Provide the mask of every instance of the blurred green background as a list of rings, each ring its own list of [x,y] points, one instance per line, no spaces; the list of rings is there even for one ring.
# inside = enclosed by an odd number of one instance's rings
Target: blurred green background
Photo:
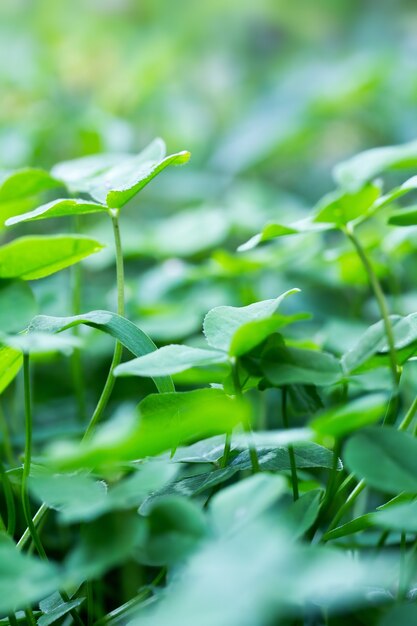
[[[187,148],[193,152],[193,169],[208,173],[259,178],[315,200],[329,185],[330,165],[353,152],[376,145],[406,141],[417,135],[417,54],[417,5],[403,0],[223,0],[67,0],[2,0],[0,11],[0,163],[4,168],[32,164],[47,166],[56,161],[100,151],[136,151],[155,136],[162,135],[171,150]]]

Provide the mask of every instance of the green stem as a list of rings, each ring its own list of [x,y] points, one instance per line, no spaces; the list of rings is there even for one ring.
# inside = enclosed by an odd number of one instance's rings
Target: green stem
[[[115,382],[115,378],[112,373],[121,360],[123,348],[122,344],[116,340],[114,352],[108,375],[103,390],[91,419],[85,432],[84,439],[88,439],[91,435],[96,425],[101,418],[110,398]],[[118,215],[118,210],[112,210],[111,214],[115,247],[116,261],[117,293],[117,313],[123,317],[125,310],[124,285],[124,269],[123,256]]]
[[[30,378],[30,369],[29,354],[25,353],[23,357],[24,389],[25,417],[25,446],[23,470],[21,488],[21,495],[23,511],[28,529],[37,550],[41,558],[46,558],[46,554],[40,540],[35,526],[33,522],[32,517],[28,489],[28,481],[31,467],[32,445],[32,412],[31,401]]]
[[[36,621],[33,613],[31,608],[29,608],[24,611],[26,618],[27,622],[27,626],[36,626]]]
[[[72,375],[76,398],[78,411],[78,417],[81,423],[85,421],[87,413],[86,406],[86,397],[83,370],[81,356],[81,352],[79,348],[75,348],[71,357],[71,363]],[[81,264],[76,264],[71,268],[72,286],[71,284],[72,298],[72,315],[79,315],[81,311],[82,271]],[[73,215],[73,228],[76,233],[80,233],[80,220],[78,215]],[[73,335],[79,336],[79,326],[73,327]]]
[[[220,466],[221,468],[225,468],[227,466],[231,449],[231,434],[227,433],[225,437],[224,452],[220,462]]]
[[[412,403],[406,414],[400,424],[398,428],[398,430],[402,431],[407,430],[407,429],[411,423],[417,411],[417,395],[416,397]],[[417,424],[416,427],[417,429]]]
[[[15,615],[16,614],[11,614],[8,616],[9,624],[11,626],[18,626],[18,621]]]
[[[391,373],[394,385],[395,394],[398,394],[399,375],[399,371],[396,352],[394,335],[392,325],[389,316],[389,312],[385,297],[379,281],[365,250],[360,241],[355,234],[353,228],[346,226],[344,232],[350,240],[355,248],[367,274],[382,317],[389,350],[389,356]]]
[[[14,536],[16,521],[16,512],[15,505],[12,488],[3,464],[0,460],[0,475],[4,493],[6,503],[7,513],[7,532],[10,536]]]
[[[294,448],[290,443],[288,446],[289,461],[290,459],[291,476],[293,496],[294,501],[298,500],[299,496],[299,491],[297,471]],[[282,418],[285,429],[289,429],[289,424],[287,408],[287,390],[286,386],[282,386],[282,391],[281,400]]]
[[[361,492],[365,489],[366,485],[365,481],[361,480],[349,495],[344,504],[339,509],[329,525],[327,532],[334,529],[345,514],[350,508],[354,503]]]
[[[244,429],[249,439],[249,445],[248,443],[249,452],[252,468],[252,472],[256,473],[260,471],[259,461],[256,448],[252,440],[252,430],[249,421],[245,420],[243,424]],[[237,358],[232,368],[232,372],[235,394],[237,398],[242,398],[242,390],[240,382],[238,369],[239,363]]]
[[[0,403],[0,427],[3,438],[3,445],[5,457],[10,465],[13,466],[15,462],[13,452],[8,424],[2,407]]]

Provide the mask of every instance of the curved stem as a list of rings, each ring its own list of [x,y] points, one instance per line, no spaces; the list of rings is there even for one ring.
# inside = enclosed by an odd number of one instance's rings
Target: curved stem
[[[288,446],[288,452],[290,463],[293,498],[295,502],[299,497],[299,492],[297,471],[294,448],[290,443]],[[285,429],[289,429],[289,423],[287,409],[287,390],[286,386],[282,386],[282,391],[281,400],[282,418]]]
[[[24,460],[21,490],[21,495],[23,511],[28,529],[37,550],[41,558],[46,558],[46,554],[40,540],[35,526],[33,522],[32,517],[28,489],[28,481],[31,467],[32,445],[32,413],[31,400],[29,355],[24,353],[23,358],[24,386],[25,420],[25,445]]]
[[[392,325],[389,316],[389,312],[385,297],[379,281],[365,250],[360,241],[355,234],[353,228],[347,227],[343,230],[352,243],[355,248],[367,274],[382,317],[389,350],[389,356],[391,373],[394,385],[394,389],[397,394],[399,380],[399,372],[396,352],[394,335]]]
[[[93,430],[100,419],[106,407],[114,387],[115,381],[113,374],[114,370],[121,360],[123,348],[121,343],[116,341],[112,360],[107,378],[102,392],[92,417],[87,428],[83,439],[88,439],[91,435]],[[118,215],[118,210],[112,210],[111,214],[115,247],[116,263],[117,291],[117,313],[123,316],[125,312],[124,283],[124,270],[123,255]]]

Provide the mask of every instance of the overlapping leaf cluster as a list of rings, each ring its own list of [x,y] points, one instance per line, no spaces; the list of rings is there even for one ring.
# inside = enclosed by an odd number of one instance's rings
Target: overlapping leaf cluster
[[[416,312],[394,308],[385,291],[390,282],[388,255],[399,253],[389,227],[417,225],[416,209],[399,205],[417,186],[415,175],[386,191],[381,177],[391,170],[416,166],[416,143],[366,152],[335,168],[336,190],[323,198],[309,216],[292,224],[270,223],[235,252],[220,249],[207,261],[174,265],[174,275],[166,276],[161,266],[147,271],[142,284],[154,281],[163,294],[208,280],[211,287],[277,271],[276,259],[285,278],[281,295],[212,307],[202,321],[202,333],[169,327],[165,337],[179,341],[157,346],[140,325],[128,291],[136,286],[136,276],[125,276],[123,207],[168,166],[187,162],[188,151],[166,156],[164,144],[158,139],[137,156],[104,155],[58,164],[50,173],[31,169],[5,174],[0,186],[0,215],[5,226],[27,229],[0,247],[0,392],[4,392],[8,416],[3,421],[1,476],[0,609],[4,623],[93,623],[247,625],[302,623],[304,619],[336,625],[371,614],[372,625],[414,621],[413,593],[416,582],[417,390],[411,377],[417,346]],[[38,234],[22,223],[70,216],[72,227],[96,218],[91,213],[104,213],[113,227],[116,271],[117,312],[97,307],[88,311],[75,298],[66,316],[34,314],[42,294],[36,282],[103,250],[101,242],[84,234]],[[304,282],[313,282],[314,263],[303,273],[295,267],[291,249],[280,242],[299,236],[298,254],[314,239],[337,273],[328,280],[323,259],[315,283],[344,293],[357,281],[369,295],[369,325],[349,314],[333,315],[309,298],[318,320],[311,320]],[[85,383],[93,364],[96,337],[115,343],[109,372],[101,372],[98,398]],[[68,375],[69,395],[37,383],[54,370],[55,361]],[[62,415],[67,401],[79,418],[71,438],[63,438]],[[36,408],[53,406],[52,426],[60,427],[59,436],[36,420]],[[10,425],[23,411],[25,417],[24,440]],[[53,191],[61,196],[38,205],[37,196]],[[75,294],[84,277],[73,271]],[[303,291],[285,283],[299,278]],[[403,254],[412,260],[415,247]],[[11,403],[15,391],[20,407]],[[387,258],[378,265],[381,249]],[[135,233],[129,234],[133,250]]]

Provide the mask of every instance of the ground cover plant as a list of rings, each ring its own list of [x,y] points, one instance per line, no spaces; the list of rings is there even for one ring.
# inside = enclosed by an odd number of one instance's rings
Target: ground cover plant
[[[1,409],[0,624],[117,624],[234,626],[324,624],[410,625],[416,621],[417,547],[417,392],[414,381],[417,346],[417,315],[413,296],[417,214],[412,198],[417,186],[417,142],[369,150],[337,165],[333,172],[335,188],[296,220],[281,210],[256,234],[252,225],[235,229],[237,216],[189,211],[149,224],[141,198],[146,185],[156,186],[171,167],[178,187],[190,155],[186,150],[167,155],[164,141],[157,139],[137,155],[103,154],[57,163],[50,171],[32,168],[3,172],[0,184],[0,217],[6,240],[0,247],[0,405]],[[157,262],[144,268],[141,262],[150,255]],[[258,224],[265,214],[253,205]]]

